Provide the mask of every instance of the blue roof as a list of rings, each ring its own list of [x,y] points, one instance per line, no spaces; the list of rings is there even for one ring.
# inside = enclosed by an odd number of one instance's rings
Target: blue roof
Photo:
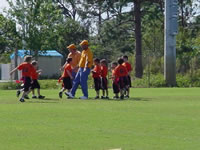
[[[50,56],[63,57],[62,54],[61,54],[55,50],[47,50],[43,51],[39,51],[39,56]],[[18,50],[18,56],[22,58],[24,58],[25,55],[30,55],[30,50]],[[13,59],[15,55],[15,53],[13,53],[10,55],[10,59]]]

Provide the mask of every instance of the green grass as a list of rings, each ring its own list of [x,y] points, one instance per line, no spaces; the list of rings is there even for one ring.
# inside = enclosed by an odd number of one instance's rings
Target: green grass
[[[200,88],[158,88],[142,89],[132,89],[130,99],[121,101],[119,100],[68,100],[64,98],[62,100],[58,99],[58,90],[42,90],[42,94],[46,95],[47,100],[28,100],[24,103],[20,103],[15,96],[16,91],[10,90],[0,90],[0,150],[105,150],[113,148],[122,148],[122,150],[196,150],[200,149]],[[89,90],[92,98],[95,95],[93,90]],[[81,92],[78,92],[79,97]]]

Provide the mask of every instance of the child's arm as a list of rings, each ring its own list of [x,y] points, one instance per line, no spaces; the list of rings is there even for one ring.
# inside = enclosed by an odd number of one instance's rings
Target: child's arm
[[[70,73],[68,69],[67,72],[71,79],[73,79],[73,77],[71,73],[71,71]]]
[[[17,67],[10,72],[10,77],[16,70],[17,72]]]

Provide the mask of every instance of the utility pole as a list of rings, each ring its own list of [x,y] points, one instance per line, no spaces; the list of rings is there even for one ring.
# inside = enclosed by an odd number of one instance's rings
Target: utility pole
[[[178,0],[165,0],[165,39],[164,58],[164,74],[165,80],[168,86],[175,86],[176,84],[176,36],[178,32],[178,24],[177,20],[178,16]]]

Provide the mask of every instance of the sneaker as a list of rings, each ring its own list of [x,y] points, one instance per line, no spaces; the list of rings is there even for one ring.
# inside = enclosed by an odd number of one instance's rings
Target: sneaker
[[[105,97],[103,96],[101,96],[101,99],[105,99]]]
[[[21,102],[25,102],[26,101],[22,98],[21,97],[19,101]]]
[[[41,95],[37,97],[40,99],[44,99],[46,97]]]
[[[24,98],[26,99],[30,99],[27,94],[26,96],[25,94]]]
[[[69,92],[65,92],[65,95],[69,96],[67,97],[70,98],[74,98],[74,96]]]
[[[38,98],[36,96],[32,96],[33,100],[34,99]]]
[[[18,98],[21,92],[19,91],[21,90],[18,90],[16,95]]]
[[[62,98],[62,92],[59,92],[59,98]]]
[[[121,95],[120,98],[122,101],[124,99],[124,95]]]
[[[127,95],[123,98],[129,98],[129,96]]]
[[[107,97],[106,95],[105,99],[109,99],[108,95]]]
[[[119,99],[119,97],[118,96],[114,96],[113,99]]]
[[[89,98],[85,96],[81,96],[80,99],[84,99],[82,100],[87,99]]]
[[[96,96],[95,99],[99,99],[99,96]]]

